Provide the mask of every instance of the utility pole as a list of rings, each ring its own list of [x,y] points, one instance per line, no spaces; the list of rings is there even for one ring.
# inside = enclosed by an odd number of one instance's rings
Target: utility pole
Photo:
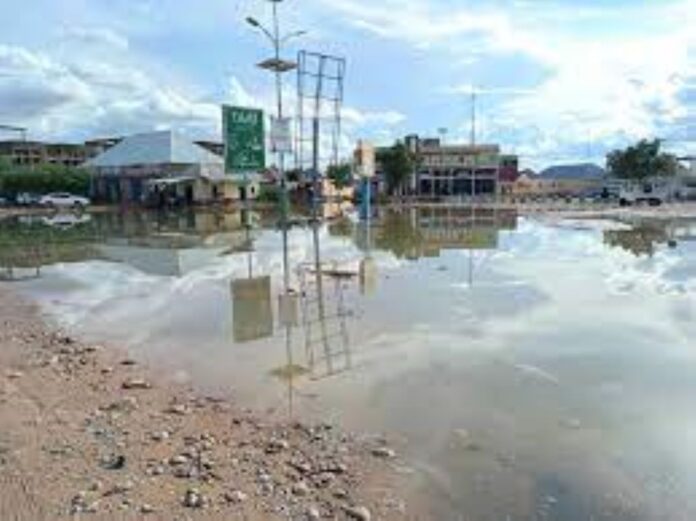
[[[440,136],[440,165],[443,176],[446,180],[445,156],[445,152],[444,148],[445,144],[445,140],[448,130],[446,127],[442,127],[437,130]]]
[[[475,200],[476,196],[476,178],[477,156],[475,148],[476,144],[476,92],[475,87],[472,86],[471,99],[471,128],[470,143],[471,147],[473,164],[472,163],[471,178],[471,186],[472,204]]]
[[[279,128],[284,125],[283,114],[282,74],[294,70],[297,66],[296,62],[281,59],[281,49],[283,44],[292,38],[304,35],[307,31],[298,31],[281,36],[278,12],[278,4],[284,0],[269,0],[272,5],[272,14],[273,30],[269,31],[253,17],[247,17],[246,21],[252,27],[261,31],[271,42],[275,56],[258,64],[260,68],[271,71],[275,73],[275,82],[277,106],[277,117],[276,124]],[[278,159],[281,193],[281,209],[283,237],[287,243],[288,225],[288,200],[287,183],[285,169],[285,144],[281,144],[280,148],[274,151],[278,154]],[[283,255],[285,292],[289,292],[289,284],[288,253],[286,248]],[[271,131],[273,136],[273,128]]]
[[[246,22],[254,28],[260,30],[270,41],[273,48],[274,56],[272,59],[266,60],[257,65],[261,68],[273,72],[275,76],[275,84],[277,108],[277,118],[276,123],[279,127],[283,125],[283,104],[282,81],[282,74],[293,70],[298,66],[295,62],[285,60],[281,58],[282,45],[291,39],[306,34],[306,31],[296,31],[283,36],[280,31],[280,25],[278,13],[278,4],[284,0],[270,0],[272,7],[272,16],[273,30],[269,31],[262,24],[252,17],[247,17]],[[278,157],[281,190],[281,194],[283,199],[282,203],[287,205],[287,186],[285,170],[285,156],[286,150],[276,150]]]

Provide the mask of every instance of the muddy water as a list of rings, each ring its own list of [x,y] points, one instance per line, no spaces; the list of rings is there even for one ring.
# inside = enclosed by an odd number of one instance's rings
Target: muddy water
[[[231,213],[109,214],[80,219],[0,221],[0,275],[37,301],[49,318],[90,338],[121,344],[175,376],[207,391],[232,392],[242,402],[283,415],[328,419],[357,430],[388,433],[405,456],[433,504],[433,518],[474,521],[688,520],[696,518],[696,245],[696,224],[682,221],[659,222],[571,221],[519,217],[506,212],[441,209],[382,213],[367,226],[351,216],[314,226],[302,220],[285,229],[273,215]]]

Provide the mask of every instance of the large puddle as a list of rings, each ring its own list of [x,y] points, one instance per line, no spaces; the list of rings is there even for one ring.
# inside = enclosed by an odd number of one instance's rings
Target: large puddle
[[[524,218],[505,211],[457,209],[415,209],[381,214],[368,225],[351,216],[314,226],[302,219],[284,232],[273,215],[237,213],[108,214],[71,218],[29,218],[0,221],[0,275],[37,301],[49,318],[89,338],[128,346],[135,354],[206,391],[233,392],[241,402],[279,414],[333,420],[353,430],[388,433],[398,439],[433,503],[434,519],[480,521],[696,520],[696,222],[672,221],[631,223]]]

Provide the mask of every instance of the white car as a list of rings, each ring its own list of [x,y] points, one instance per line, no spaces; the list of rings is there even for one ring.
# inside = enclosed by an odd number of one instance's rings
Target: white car
[[[42,197],[38,203],[42,206],[61,208],[84,208],[90,205],[90,200],[86,198],[72,195],[68,193],[52,193]]]

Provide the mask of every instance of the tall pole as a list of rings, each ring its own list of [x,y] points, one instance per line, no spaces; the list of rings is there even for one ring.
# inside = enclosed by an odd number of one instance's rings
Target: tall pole
[[[471,100],[471,135],[470,137],[471,141],[472,155],[473,160],[471,181],[472,201],[476,199],[476,171],[477,155],[475,150],[476,142],[476,92],[474,87],[472,87]]]

